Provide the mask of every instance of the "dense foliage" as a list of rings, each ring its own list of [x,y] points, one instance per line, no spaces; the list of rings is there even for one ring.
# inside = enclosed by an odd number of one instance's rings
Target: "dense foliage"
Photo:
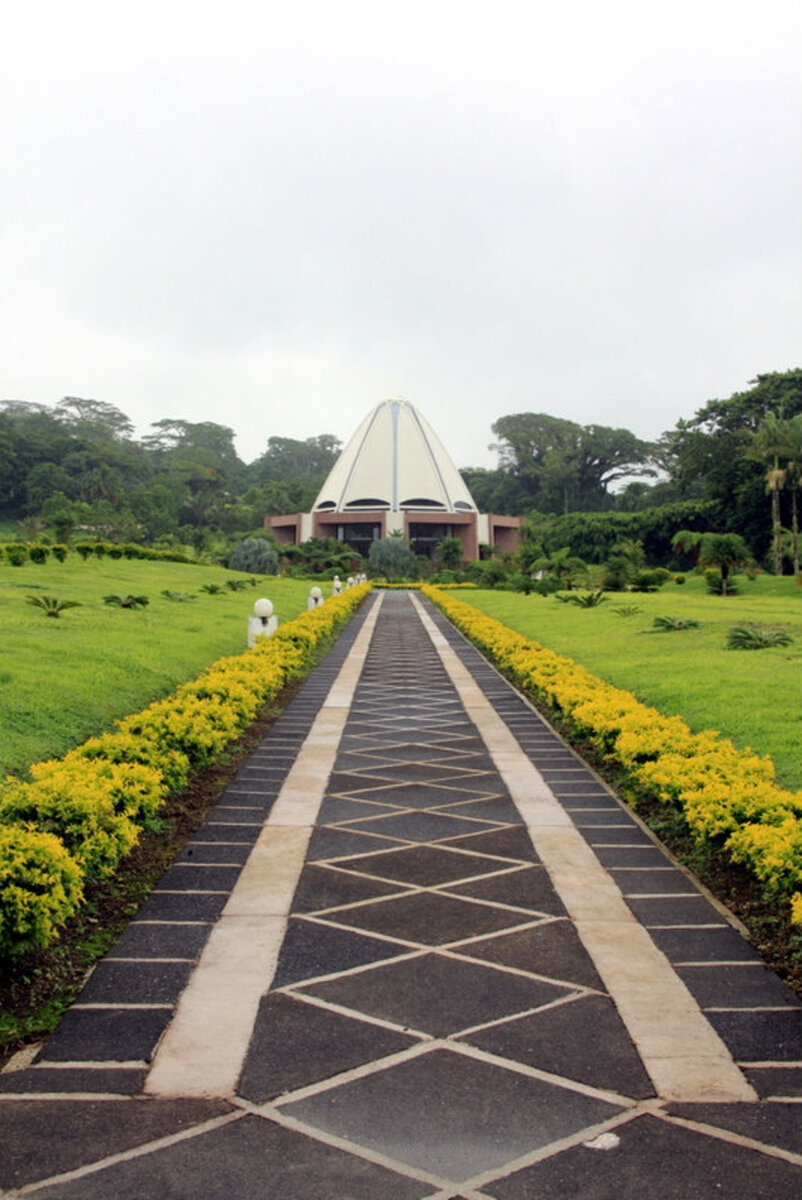
[[[757,562],[776,572],[800,569],[798,494],[802,473],[802,368],[757,375],[746,391],[705,403],[690,420],[681,420],[655,443],[644,442],[627,429],[577,423],[544,413],[526,412],[501,416],[492,426],[500,463],[496,469],[464,468],[462,474],[481,511],[528,516],[527,537],[546,556],[567,547],[584,562],[604,564],[622,541],[640,541],[646,566],[690,567],[694,561],[678,556],[671,542],[679,530],[739,535]],[[15,401],[0,402],[0,519],[18,523],[17,538],[27,545],[84,539],[189,548],[226,562],[238,541],[261,534],[265,515],[309,510],[342,446],[328,433],[302,440],[273,436],[256,460],[246,465],[235,452],[233,430],[223,425],[166,418],[151,425],[152,432],[136,441],[130,420],[111,403],[68,397],[53,406]],[[312,570],[353,569],[340,545],[310,548]],[[292,553],[294,567],[307,567],[306,556]],[[455,567],[445,545],[441,565]]]

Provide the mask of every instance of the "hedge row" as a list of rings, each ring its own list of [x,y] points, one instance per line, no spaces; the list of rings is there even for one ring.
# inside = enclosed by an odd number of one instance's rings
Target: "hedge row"
[[[664,716],[625,691],[608,684],[565,656],[559,655],[518,634],[468,604],[436,588],[424,587],[423,592],[524,691],[539,697],[608,759],[622,768],[635,783],[637,792],[658,799],[680,813],[697,843],[724,851],[734,862],[744,864],[761,883],[765,897],[790,904],[792,921],[802,924],[802,793],[786,791],[775,783],[772,759],[735,746],[711,730],[694,734],[681,718]]]
[[[85,881],[109,877],[162,808],[168,795],[185,787],[190,770],[207,766],[251,723],[259,712],[309,661],[317,643],[333,634],[353,613],[371,587],[362,584],[282,625],[275,634],[241,655],[220,659],[168,698],[116,723],[116,730],[93,738],[58,760],[33,764],[25,781],[8,776],[0,785],[0,957],[9,958],[50,943],[81,904]]]
[[[101,541],[79,541],[72,548],[63,543],[11,542],[0,545],[0,559],[5,558],[11,566],[22,566],[27,560],[40,565],[46,562],[51,554],[59,562],[64,562],[69,552],[73,550],[79,554],[84,561],[90,557],[102,558],[107,556],[113,559],[121,558],[154,561],[192,563],[197,561],[180,552],[173,550],[159,550],[133,543],[120,543]]]

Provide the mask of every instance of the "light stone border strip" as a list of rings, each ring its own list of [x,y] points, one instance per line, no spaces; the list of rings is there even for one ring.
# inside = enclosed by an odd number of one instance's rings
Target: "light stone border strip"
[[[289,912],[312,832],[384,597],[380,595],[371,609],[304,742],[293,765],[181,997],[174,1016],[158,1046],[143,1089],[146,1094],[163,1097],[233,1097],[261,999],[270,986],[286,930]]]
[[[601,864],[503,721],[415,595],[410,596],[422,622],[523,819],[534,846],[636,1046],[659,1097],[673,1101],[700,1102],[756,1101],[758,1096],[680,978],[626,904],[614,879]]]

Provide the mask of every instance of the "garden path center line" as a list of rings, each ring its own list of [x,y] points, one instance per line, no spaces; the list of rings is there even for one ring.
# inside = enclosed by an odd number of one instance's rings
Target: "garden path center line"
[[[179,1002],[174,1017],[158,1047],[143,1090],[150,1095],[165,1097],[233,1096],[250,1039],[260,999],[269,988],[286,928],[289,911],[307,848],[383,600],[379,594],[315,720]]]
[[[411,592],[412,602],[467,712],[477,728],[525,824],[533,844],[625,1024],[659,1096],[674,1101],[755,1101],[758,1097],[679,976],[631,912],[612,876],[605,870],[514,737],[425,610],[418,597]]]

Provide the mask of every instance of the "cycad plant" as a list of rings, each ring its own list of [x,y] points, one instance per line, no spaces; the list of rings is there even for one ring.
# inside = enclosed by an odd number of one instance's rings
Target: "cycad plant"
[[[666,616],[659,616],[654,618],[653,623],[654,630],[665,632],[685,630],[691,628],[698,628],[699,622],[693,619],[687,618],[678,618]]]
[[[62,612],[70,608],[81,606],[81,602],[69,600],[61,600],[57,597],[44,595],[38,596],[30,595],[26,597],[26,602],[41,609],[48,617],[59,618]]]
[[[142,608],[149,604],[149,598],[144,595],[135,595],[129,594],[124,597],[114,594],[110,594],[103,597],[105,604],[129,609]]]
[[[590,608],[595,607],[604,602],[606,598],[602,589],[598,589],[594,591],[583,593],[573,593],[564,598],[566,602],[582,608]]]
[[[769,630],[753,626],[736,626],[730,630],[727,640],[727,648],[755,650],[775,646],[783,646],[791,644],[793,639],[786,631],[778,630]]]

